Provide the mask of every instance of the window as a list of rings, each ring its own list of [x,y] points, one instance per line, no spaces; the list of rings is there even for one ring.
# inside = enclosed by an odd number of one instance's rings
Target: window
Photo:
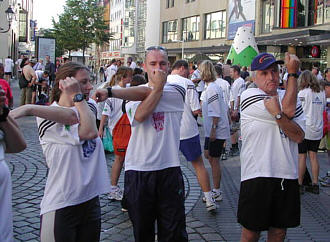
[[[163,43],[167,43],[178,40],[178,36],[177,23],[178,21],[176,20],[171,21],[163,22],[163,37],[162,41]]]
[[[27,22],[27,12],[23,11],[20,11],[19,16],[19,42],[27,42],[27,27],[28,29]]]
[[[199,32],[200,16],[193,16],[195,17],[191,17],[182,19],[182,38],[184,41],[188,41],[199,40]]]
[[[324,21],[325,23],[329,23],[330,21],[330,1],[328,0],[327,0],[325,4],[324,11],[325,12],[324,15]]]
[[[263,0],[262,5],[263,5],[262,8],[263,11],[262,16],[262,33],[269,33],[271,32],[274,25],[274,13],[275,9],[274,0]]]
[[[205,16],[205,39],[225,38],[226,32],[226,11],[222,11],[218,12],[207,14]]]
[[[186,0],[186,3],[193,2],[195,2],[195,0]]]
[[[169,8],[174,7],[174,0],[166,0],[166,8]]]

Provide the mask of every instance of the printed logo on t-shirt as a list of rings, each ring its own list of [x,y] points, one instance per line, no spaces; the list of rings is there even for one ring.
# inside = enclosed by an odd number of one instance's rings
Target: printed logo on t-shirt
[[[314,104],[321,104],[322,106],[322,101],[318,98],[320,97],[316,97],[314,101],[311,102]]]
[[[156,112],[158,113],[153,113],[152,118],[153,122],[153,126],[157,132],[159,132],[163,130],[164,128],[164,121],[165,117],[164,112]]]
[[[303,102],[305,101],[305,97],[299,97],[300,101]]]
[[[86,140],[83,144],[82,146],[83,150],[83,154],[85,158],[88,158],[92,155],[96,148],[96,139],[92,140]]]

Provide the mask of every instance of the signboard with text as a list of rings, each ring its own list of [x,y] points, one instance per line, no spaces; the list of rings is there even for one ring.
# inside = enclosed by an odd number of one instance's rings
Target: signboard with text
[[[55,63],[55,45],[56,41],[54,38],[50,38],[38,37],[36,43],[36,56],[38,60],[41,59],[45,61],[45,57],[48,55],[50,56],[51,62]]]

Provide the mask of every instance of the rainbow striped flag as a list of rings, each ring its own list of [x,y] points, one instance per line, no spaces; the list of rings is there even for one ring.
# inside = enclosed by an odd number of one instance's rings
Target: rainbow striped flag
[[[282,0],[281,3],[281,28],[292,28],[296,27],[297,23],[297,0]]]

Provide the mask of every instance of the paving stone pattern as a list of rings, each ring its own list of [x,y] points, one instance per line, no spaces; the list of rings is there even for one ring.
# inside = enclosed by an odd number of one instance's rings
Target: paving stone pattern
[[[185,200],[187,228],[189,236],[189,241],[239,241],[240,237],[241,227],[236,221],[237,205],[240,181],[240,167],[239,156],[221,162],[222,168],[222,186],[224,200],[219,203],[219,207],[216,213],[208,213],[202,200],[202,195],[192,165],[181,156],[182,169],[184,177],[186,202]],[[13,193],[14,233],[15,241],[39,241],[40,211],[40,204],[46,180],[47,172],[41,148],[39,144],[35,119],[30,117],[19,120],[19,124],[27,141],[28,147],[25,151],[18,154],[10,154],[5,157],[12,174]],[[322,188],[319,196],[307,192],[302,196],[301,207],[302,212],[301,225],[296,228],[288,230],[286,241],[330,241],[330,188]],[[132,227],[127,213],[122,213],[120,202],[110,202],[105,195],[101,195],[102,223],[101,241],[134,241]],[[322,176],[330,167],[326,153],[319,153],[321,173]],[[113,155],[106,155],[109,169],[113,161]],[[19,99],[17,86],[14,90],[15,101]],[[118,182],[123,188],[123,174]],[[266,241],[266,236],[263,232],[260,241]],[[207,169],[211,175],[209,163],[205,162]]]

